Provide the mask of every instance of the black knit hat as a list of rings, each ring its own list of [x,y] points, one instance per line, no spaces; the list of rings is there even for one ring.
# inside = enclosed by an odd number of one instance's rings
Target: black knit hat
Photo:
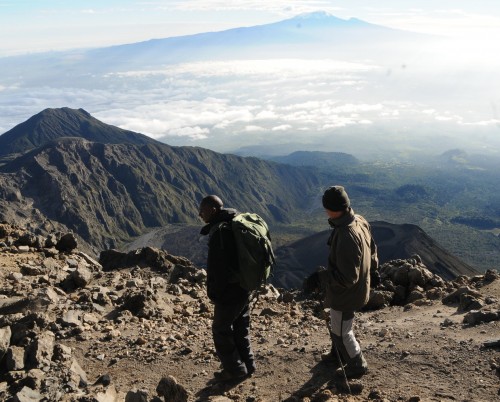
[[[350,206],[350,201],[348,196],[343,186],[330,186],[324,193],[322,199],[323,207],[331,211],[342,211],[347,210]]]

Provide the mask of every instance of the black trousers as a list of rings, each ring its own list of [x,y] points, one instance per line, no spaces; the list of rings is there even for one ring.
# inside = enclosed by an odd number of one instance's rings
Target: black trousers
[[[252,371],[255,369],[253,352],[251,347],[250,336],[250,322],[249,301],[248,298],[240,302],[229,304],[224,304],[216,303],[214,306],[214,317],[212,325],[212,332],[215,349],[224,369],[232,373],[240,373],[244,371]]]

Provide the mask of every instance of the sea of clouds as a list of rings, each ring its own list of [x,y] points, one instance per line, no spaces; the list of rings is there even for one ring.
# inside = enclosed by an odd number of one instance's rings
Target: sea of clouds
[[[43,81],[26,83],[21,76],[0,87],[0,134],[7,131],[45,108],[67,107],[84,109],[103,122],[145,134],[168,144],[200,146],[223,152],[235,152],[256,147],[261,154],[281,154],[300,149],[350,152],[358,156],[375,154],[429,150],[439,153],[451,148],[466,147],[477,150],[499,150],[500,117],[497,108],[498,95],[493,94],[490,83],[473,73],[446,69],[423,71],[411,65],[384,66],[370,61],[348,62],[331,59],[276,59],[272,60],[241,60],[205,61],[175,64],[153,69],[102,73],[69,83],[66,78],[60,86],[54,79],[50,85]]]

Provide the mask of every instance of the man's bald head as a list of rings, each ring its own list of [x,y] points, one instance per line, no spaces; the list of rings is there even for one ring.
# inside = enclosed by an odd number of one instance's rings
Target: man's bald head
[[[214,195],[210,195],[203,198],[200,204],[199,212],[199,216],[201,217],[203,221],[207,223],[211,221],[221,210],[223,206],[223,202],[218,196]]]
[[[203,198],[200,205],[203,206],[207,206],[215,208],[219,210],[223,207],[223,203],[221,199],[218,196],[214,195],[210,195]]]

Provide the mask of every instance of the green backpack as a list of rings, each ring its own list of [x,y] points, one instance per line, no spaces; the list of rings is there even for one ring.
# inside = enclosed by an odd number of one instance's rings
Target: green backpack
[[[265,283],[271,274],[275,259],[268,226],[264,220],[258,215],[254,213],[240,213],[234,217],[231,223],[231,228],[233,232],[237,249],[239,268],[238,274],[240,286],[249,291],[257,289],[261,284]]]

